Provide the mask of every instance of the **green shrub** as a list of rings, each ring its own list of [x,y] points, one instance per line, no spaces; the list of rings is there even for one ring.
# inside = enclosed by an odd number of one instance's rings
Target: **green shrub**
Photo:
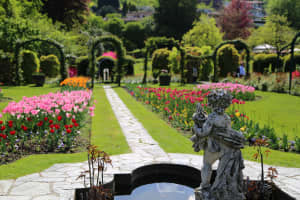
[[[169,60],[169,67],[172,71],[173,73],[178,74],[180,73],[180,62],[181,58],[180,51],[175,47],[173,47],[171,52],[170,53],[168,60]]]
[[[130,56],[126,55],[128,56],[125,56],[124,62],[124,66],[123,68],[126,75],[134,75],[134,67],[135,61],[134,57]]]
[[[59,61],[57,57],[57,56],[53,55],[43,56],[40,59],[40,71],[44,73],[46,76],[51,77],[56,77],[59,73],[60,62]]]
[[[285,72],[289,72],[290,71],[291,61],[291,54],[288,55],[287,55],[283,58],[284,66],[284,70]],[[300,54],[295,54],[294,56],[295,60],[295,64],[298,65],[300,65]],[[294,71],[295,71],[295,67],[294,69],[291,70]]]
[[[281,67],[282,65],[282,61],[280,58],[279,63],[279,68],[277,68],[277,55],[275,54],[258,54],[254,56],[253,68],[253,72],[257,72],[264,73],[269,71],[270,65],[271,67],[271,71],[274,72],[282,71]]]
[[[32,83],[32,75],[34,72],[39,71],[40,66],[40,62],[36,53],[32,51],[28,50],[23,50],[20,55],[21,57],[21,65],[20,63],[21,68],[23,71],[23,75],[25,83]]]
[[[213,60],[210,58],[207,57],[210,56],[213,52],[212,48],[209,46],[204,46],[202,47],[201,48],[202,52],[202,56],[206,56],[207,58],[201,59],[200,72],[200,79],[203,81],[209,81],[211,73],[212,73],[214,65],[213,64]]]
[[[226,77],[228,74],[229,73],[235,72],[239,65],[240,56],[237,50],[234,46],[235,45],[227,44],[220,48],[218,52],[218,58],[219,72],[221,77]]]
[[[89,61],[88,56],[81,56],[83,57],[78,57],[76,60],[77,69],[79,77],[80,76],[86,76],[88,75],[90,70],[89,69]]]
[[[11,53],[3,52],[1,49],[0,52],[0,82],[6,85],[11,85],[15,83],[15,72],[16,74],[15,66],[13,62],[13,56]]]
[[[169,50],[165,48],[166,49],[158,49],[153,53],[152,60],[152,69],[153,77],[156,79],[159,75],[162,69],[167,70],[170,72],[169,67],[169,62],[168,57],[169,59],[170,52]]]

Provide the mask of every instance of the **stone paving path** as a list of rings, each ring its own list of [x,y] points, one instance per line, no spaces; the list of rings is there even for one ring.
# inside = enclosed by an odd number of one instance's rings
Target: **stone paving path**
[[[115,92],[109,87],[105,87],[105,91],[108,99],[124,133],[124,134],[133,153],[112,156],[113,168],[110,166],[105,174],[105,182],[112,180],[114,173],[128,173],[138,167],[155,163],[166,163],[183,164],[195,167],[200,169],[202,165],[202,156],[183,154],[165,153],[146,131],[140,122],[134,117]],[[87,162],[82,163],[68,164],[56,164],[40,173],[31,174],[14,180],[4,180],[0,181],[0,200],[73,200],[74,192],[74,188],[83,188],[83,181],[77,179],[81,172],[87,169]],[[290,194],[297,199],[300,199],[300,168],[291,168],[277,167],[279,174],[278,178],[276,182],[282,189]],[[245,161],[246,168],[243,175],[248,176],[252,179],[258,179],[260,174],[260,164],[253,162]],[[265,166],[266,170],[269,166]]]

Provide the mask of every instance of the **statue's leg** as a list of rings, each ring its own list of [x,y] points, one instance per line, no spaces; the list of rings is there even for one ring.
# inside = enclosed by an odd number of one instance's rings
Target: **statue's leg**
[[[213,165],[215,161],[219,159],[219,154],[221,153],[217,152],[213,153],[208,151],[205,151],[204,154],[203,166],[201,172],[201,176],[202,182],[201,180],[201,185],[200,187],[204,189],[206,188],[210,188],[210,183],[212,172],[212,165]]]

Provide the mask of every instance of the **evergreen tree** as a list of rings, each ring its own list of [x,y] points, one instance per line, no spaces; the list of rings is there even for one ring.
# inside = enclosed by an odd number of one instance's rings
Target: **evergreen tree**
[[[164,36],[173,37],[177,39],[181,38],[183,34],[191,28],[196,15],[197,0],[159,0],[159,5],[155,11],[154,17],[156,25],[156,29],[157,33]]]
[[[234,39],[239,38],[245,39],[250,36],[250,32],[249,28],[253,26],[253,20],[252,20],[250,12],[251,8],[250,4],[243,0],[232,0],[232,1],[224,10],[222,14],[219,19],[219,25],[220,25],[223,32],[225,33],[224,38],[230,40]]]
[[[98,0],[98,9],[100,9],[104,6],[109,6],[109,5],[113,7],[118,10],[120,6],[120,4],[119,0]]]

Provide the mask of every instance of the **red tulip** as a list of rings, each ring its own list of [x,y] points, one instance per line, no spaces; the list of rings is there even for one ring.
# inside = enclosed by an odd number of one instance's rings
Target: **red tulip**
[[[48,121],[48,117],[44,117],[44,121]]]
[[[53,120],[49,120],[49,123],[52,124],[53,122]]]
[[[5,130],[6,128],[7,127],[3,126],[1,127],[1,131]]]
[[[11,136],[12,135],[15,135],[16,133],[16,131],[10,131]]]
[[[50,129],[50,132],[53,133],[56,131],[54,129]]]
[[[72,122],[75,123],[76,123],[76,121],[73,117],[72,119]]]
[[[62,116],[58,116],[57,119],[59,121],[63,120],[62,119]]]
[[[3,121],[0,120],[0,124],[3,124]]]
[[[66,129],[67,133],[71,133],[73,131],[70,129]]]
[[[58,124],[55,124],[55,128],[58,130],[60,127]]]

